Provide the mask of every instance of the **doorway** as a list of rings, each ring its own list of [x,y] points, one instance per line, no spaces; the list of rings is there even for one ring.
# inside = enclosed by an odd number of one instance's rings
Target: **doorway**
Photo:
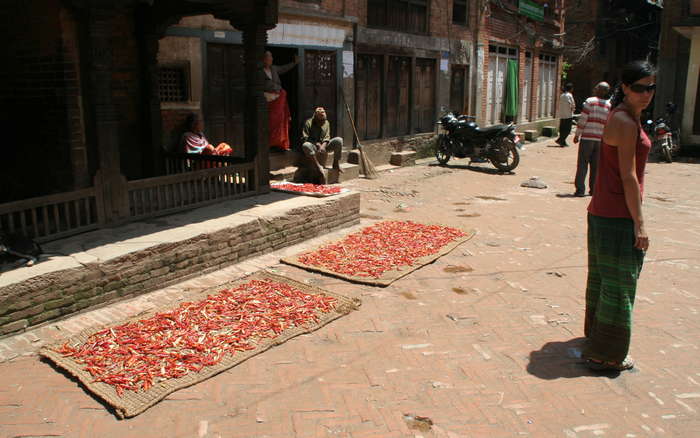
[[[214,145],[225,142],[233,148],[233,156],[241,158],[254,156],[246,150],[245,125],[246,85],[244,62],[244,49],[242,45],[220,44],[207,44],[207,51],[206,66],[207,70],[205,111],[206,131],[209,142]]]
[[[287,96],[291,119],[289,130],[290,147],[299,151],[300,146],[299,141],[301,137],[301,133],[303,120],[300,119],[299,112],[299,79],[301,60],[300,64],[289,71],[279,76],[282,84],[282,88],[287,92]],[[281,66],[294,62],[294,56],[299,54],[297,48],[275,47],[269,47],[265,49],[272,53],[274,65]],[[270,152],[274,154],[283,152],[280,148],[273,147]]]

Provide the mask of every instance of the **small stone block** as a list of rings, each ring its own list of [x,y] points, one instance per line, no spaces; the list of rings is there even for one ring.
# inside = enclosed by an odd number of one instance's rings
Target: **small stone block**
[[[359,160],[360,154],[359,150],[352,150],[348,152],[347,161],[347,163],[352,164],[359,164],[360,158]]]
[[[390,160],[390,164],[397,166],[410,166],[415,165],[415,160],[416,152],[409,150],[410,151],[395,152],[391,154]]]
[[[557,130],[558,131],[556,127],[552,126],[543,126],[542,129],[542,135],[548,137],[554,137],[558,134]]]
[[[343,172],[341,173],[336,170],[332,169],[324,169],[324,173],[326,174],[327,183],[332,184],[341,183],[349,180],[359,178],[359,165],[355,164],[345,163],[341,163],[340,167]]]
[[[536,141],[538,136],[537,134],[537,130],[525,130],[524,133],[524,139],[528,141]]]

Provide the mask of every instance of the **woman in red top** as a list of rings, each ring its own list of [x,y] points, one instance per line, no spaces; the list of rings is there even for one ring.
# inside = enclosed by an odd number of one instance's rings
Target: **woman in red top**
[[[653,98],[655,89],[655,68],[646,61],[636,61],[626,66],[622,75],[622,83],[618,88],[612,100],[612,109],[604,130],[600,153],[600,162],[592,200],[588,208],[588,274],[586,296],[585,334],[588,340],[583,354],[590,368],[601,371],[610,370],[622,371],[633,368],[633,362],[627,357],[630,341],[633,305],[635,299],[636,287],[649,241],[645,228],[642,210],[642,197],[644,189],[644,170],[651,144],[640,123],[641,112],[648,106]]]

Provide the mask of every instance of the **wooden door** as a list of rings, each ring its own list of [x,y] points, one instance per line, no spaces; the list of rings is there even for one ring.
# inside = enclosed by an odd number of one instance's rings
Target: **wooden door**
[[[336,51],[306,50],[304,53],[304,82],[302,104],[301,112],[302,116],[302,123],[309,118],[313,116],[315,108],[321,106],[325,108],[327,114],[328,120],[331,125],[331,136],[334,137],[338,135],[337,114],[337,84]]]
[[[407,57],[399,57],[391,56],[388,63],[386,84],[387,92],[386,117],[385,126],[386,136],[397,136],[409,134],[409,104],[410,82],[410,73],[411,59]]]
[[[246,148],[244,124],[245,118],[246,86],[244,64],[244,50],[242,45],[207,44],[207,73],[205,102],[205,133],[209,142],[215,146],[222,142],[228,143],[234,149],[234,156],[241,157],[246,157]]]
[[[450,105],[449,110],[454,112],[467,113],[465,98],[466,66],[452,65],[452,69],[450,91]]]
[[[374,139],[379,138],[380,134],[381,112],[381,76],[382,57],[377,55],[358,55],[355,71],[356,75],[356,125],[360,139]]]
[[[435,98],[435,66],[436,64],[434,59],[417,59],[415,76],[416,80],[416,84],[415,88],[417,95],[415,100],[416,102],[414,109],[415,118],[414,128],[416,132],[431,132],[434,128],[434,120],[435,116],[434,112]]]

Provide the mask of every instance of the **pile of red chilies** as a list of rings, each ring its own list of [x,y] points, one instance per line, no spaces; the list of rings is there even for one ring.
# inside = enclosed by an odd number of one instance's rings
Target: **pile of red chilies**
[[[311,184],[283,184],[276,184],[272,186],[273,188],[297,192],[310,193],[333,194],[340,193],[341,187],[336,186],[332,186]]]
[[[182,377],[191,372],[199,372],[205,367],[217,364],[227,355],[256,348],[256,341],[275,337],[290,327],[299,327],[319,320],[320,313],[329,312],[335,308],[337,300],[329,296],[305,293],[289,285],[269,280],[253,280],[231,290],[224,290],[201,301],[183,303],[175,310],[157,314],[150,318],[103,330],[94,334],[82,345],[72,346],[65,344],[56,351],[84,365],[83,369],[91,374],[95,382],[102,382],[114,386],[118,395],[122,396],[125,390],[144,391],[164,380]]]
[[[299,261],[307,265],[321,267],[340,274],[362,277],[380,278],[383,273],[403,266],[412,266],[419,258],[437,253],[443,247],[456,239],[467,235],[463,231],[454,228],[434,225],[426,225],[408,221],[388,221],[376,224],[348,236],[340,242],[325,246],[314,252],[299,256]]]

